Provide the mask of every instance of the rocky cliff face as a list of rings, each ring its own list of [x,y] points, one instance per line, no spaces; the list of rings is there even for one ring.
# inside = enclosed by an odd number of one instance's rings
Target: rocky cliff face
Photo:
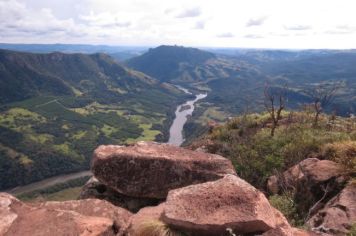
[[[141,142],[135,145],[126,147],[120,146],[101,146],[95,152],[91,169],[98,180],[91,180],[84,188],[81,197],[90,199],[61,202],[47,202],[39,204],[26,204],[6,193],[0,193],[0,235],[12,236],[23,235],[104,235],[148,236],[160,236],[169,235],[176,236],[187,235],[191,236],[248,235],[272,235],[277,236],[310,235],[314,234],[291,227],[285,217],[277,210],[271,206],[264,194],[237,176],[229,160],[217,155],[196,152],[163,144]],[[354,198],[348,192],[334,202],[332,207],[347,196]],[[93,199],[98,197],[105,200]],[[135,214],[126,209],[137,212]]]

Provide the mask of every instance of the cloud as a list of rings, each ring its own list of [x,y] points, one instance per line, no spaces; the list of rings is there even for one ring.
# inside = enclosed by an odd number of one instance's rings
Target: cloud
[[[234,37],[234,34],[230,33],[232,32],[227,32],[225,33],[217,34],[216,36],[220,38],[230,38]]]
[[[338,35],[352,34],[356,32],[356,26],[351,26],[346,24],[344,25],[338,25],[334,28],[329,30],[324,31],[325,34],[336,35],[340,34]]]
[[[266,21],[268,17],[266,16],[259,16],[261,17],[252,18],[247,21],[246,26],[247,27],[258,26],[263,25],[265,21]]]
[[[243,36],[245,37],[244,38],[254,39],[265,38],[261,35],[257,34],[248,34]]]
[[[175,1],[159,0],[150,1],[144,0],[62,0],[58,1],[40,0],[0,0],[0,42],[17,43],[73,43],[131,45],[142,45],[179,44],[189,46],[257,47],[310,48],[356,48],[356,26],[353,22],[356,5],[356,0],[344,0],[342,5],[339,0],[303,0],[295,1],[275,0],[265,1],[255,0],[247,1],[225,0],[217,1],[195,0],[180,0],[178,5]],[[335,34],[341,39],[335,40]]]
[[[191,8],[185,9],[176,15],[176,18],[182,18],[197,17],[201,15],[201,9],[198,7],[193,7],[195,8]]]
[[[197,21],[195,25],[194,29],[204,29],[205,27],[206,22],[202,20],[201,21]]]
[[[89,15],[82,15],[78,17],[84,22],[84,23],[89,25],[90,26],[103,27],[107,28],[124,27],[122,28],[129,27],[132,23],[129,21],[121,20],[119,16],[115,14],[108,12],[101,13],[97,14],[92,13],[91,11]]]
[[[299,31],[308,30],[312,29],[313,28],[309,25],[292,25],[290,26],[284,26],[284,29],[289,30]]]
[[[0,2],[0,30],[3,35],[8,36],[12,36],[28,38],[30,36],[42,36],[48,37],[52,36],[55,37],[59,35],[78,35],[84,33],[82,28],[78,25],[76,25],[72,19],[58,20],[53,14],[51,9],[46,8],[42,8],[38,10],[34,10],[29,8],[24,4],[13,0]]]

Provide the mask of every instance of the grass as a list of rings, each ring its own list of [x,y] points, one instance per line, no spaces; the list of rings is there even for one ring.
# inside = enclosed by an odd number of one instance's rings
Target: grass
[[[217,107],[209,107],[209,108],[205,110],[203,114],[199,117],[197,121],[201,123],[201,124],[205,124],[212,120],[215,121],[222,122],[226,120],[226,114],[223,112]]]
[[[354,127],[348,127],[354,123],[347,119],[339,118],[334,126],[330,126],[327,116],[323,116],[320,122],[320,126],[316,128],[312,126],[312,121],[307,117],[303,117],[305,113],[294,113],[292,119],[288,120],[288,113],[284,113],[284,117],[281,121],[281,125],[277,127],[274,138],[270,136],[270,132],[268,116],[264,114],[260,115],[254,114],[238,117],[230,121],[225,125],[215,128],[208,137],[214,144],[210,146],[209,151],[220,154],[231,159],[240,176],[252,184],[262,189],[267,178],[276,172],[283,171],[310,156],[316,154],[322,154],[323,150],[331,157],[324,158],[342,162],[339,156],[345,156],[344,161],[354,162],[352,156],[356,150],[355,146],[356,136]],[[342,150],[335,150],[338,146]],[[345,164],[350,166],[350,162]]]
[[[12,108],[7,111],[0,114],[0,125],[7,127],[17,126],[16,127],[23,125],[26,122],[45,122],[46,119],[40,115],[36,113],[23,108],[18,107],[16,108]]]
[[[112,133],[113,133],[118,131],[118,129],[113,127],[106,124],[104,124],[104,125],[100,130],[106,135],[104,136],[110,137]]]
[[[28,133],[30,134],[26,134],[26,136],[28,139],[40,144],[45,144],[47,142],[51,142],[53,140],[53,136],[48,134],[42,134]]]
[[[76,140],[82,139],[87,133],[87,131],[81,130],[79,130],[79,131],[72,135],[72,138]]]
[[[33,163],[33,159],[32,161],[28,156],[24,155],[22,155],[19,160],[21,161],[19,162],[23,165],[28,165],[32,163]]]
[[[140,223],[135,231],[135,236],[185,236],[187,235],[179,231],[175,230],[171,228],[166,224],[158,220],[151,220],[149,221],[145,221]]]
[[[327,159],[333,160],[334,161],[340,163],[345,166],[345,169],[350,170],[348,171],[356,173],[356,141],[352,141],[349,140],[345,141],[338,142],[325,144],[321,149],[322,156]]]
[[[53,145],[54,150],[55,150],[60,153],[64,155],[69,156],[76,160],[80,162],[84,161],[84,157],[76,152],[72,149],[69,143],[65,142],[66,143],[58,144]]]
[[[131,139],[131,138],[127,140],[127,143],[133,143],[139,141],[154,141],[156,136],[157,135],[161,133],[160,131],[156,130],[151,130],[152,126],[152,124],[140,124],[139,127],[143,129],[141,136],[135,139]]]
[[[287,219],[290,224],[294,226],[299,226],[303,225],[303,219],[299,216],[297,211],[297,207],[293,199],[293,195],[288,193],[286,193],[282,195],[273,195],[269,197],[269,201],[271,205],[280,211]]]

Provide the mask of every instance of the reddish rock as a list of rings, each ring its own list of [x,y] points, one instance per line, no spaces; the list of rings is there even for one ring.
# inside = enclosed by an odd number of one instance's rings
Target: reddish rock
[[[152,207],[147,207],[143,208],[137,213],[131,217],[129,222],[129,226],[126,231],[126,234],[130,236],[134,236],[138,229],[139,229],[140,225],[146,222],[155,221],[159,220],[163,212],[164,208],[164,203],[160,204],[160,205]]]
[[[85,216],[102,217],[107,218],[113,220],[115,229],[119,232],[127,228],[129,220],[132,215],[130,212],[125,209],[118,207],[113,205],[108,202],[96,199],[89,199],[85,200],[78,200],[59,202],[51,201],[35,205],[40,208],[44,208],[48,210],[73,211]]]
[[[280,190],[278,189],[287,189],[291,190],[295,193],[294,198],[299,212],[308,212],[311,207],[322,198],[324,199],[312,210],[311,215],[313,215],[318,209],[322,208],[326,201],[336,195],[341,190],[343,185],[347,179],[344,175],[344,168],[339,164],[332,161],[325,160],[321,160],[314,158],[309,158],[302,161],[298,164],[290,168],[286,171],[278,178],[271,176],[267,183],[267,187],[268,191],[274,194]],[[324,195],[326,191],[326,195]]]
[[[289,225],[282,214],[272,207],[264,195],[248,183],[234,175],[226,175],[224,178],[216,181],[193,185],[179,189],[171,190],[168,194],[161,220],[171,226],[187,232],[191,232],[195,235],[221,235],[225,233],[227,228],[231,228],[235,234],[254,233],[262,233],[272,229],[284,225],[289,228]]]
[[[318,183],[324,182],[333,178],[340,176],[344,173],[344,168],[339,164],[332,161],[326,160],[320,160],[316,158],[309,158],[302,161],[298,164],[292,167],[283,173],[284,183],[288,186],[297,186],[298,182],[302,181],[306,179],[311,183],[317,184]]]
[[[312,217],[307,223],[311,227],[313,231],[327,233],[333,235],[344,235],[348,232],[352,225],[356,223],[356,184],[351,184],[346,187],[336,196],[327,203],[324,208]]]
[[[113,208],[109,203],[103,202],[98,202],[101,200],[74,201],[59,203],[47,203],[32,205],[25,204],[8,194],[4,193],[0,193],[0,214],[1,218],[0,225],[0,235],[9,236],[29,235],[44,236],[50,235],[53,236],[97,236],[102,235],[108,236],[120,234],[117,221],[126,227],[123,219],[128,220],[130,214],[124,210]],[[119,212],[123,214],[122,218],[118,217]]]
[[[17,219],[18,215],[17,216],[16,212],[11,209],[12,205],[21,205],[21,203],[15,198],[8,194],[4,193],[0,193],[0,235],[5,235],[5,234],[11,226],[13,222]]]
[[[218,155],[196,152],[182,148],[169,145],[149,142],[140,142],[132,146],[117,146],[111,145],[98,147],[95,151],[92,163],[92,171],[97,179],[106,185],[127,196],[165,199],[169,190],[178,188],[190,185],[215,180],[221,178],[227,174],[236,174],[230,161]]]
[[[132,212],[138,212],[142,208],[149,206],[154,206],[158,205],[161,201],[159,199],[132,197],[124,195],[105,185],[99,181],[93,176],[82,188],[82,190],[80,194],[79,199],[98,199],[105,200],[111,203],[116,206],[124,208]]]

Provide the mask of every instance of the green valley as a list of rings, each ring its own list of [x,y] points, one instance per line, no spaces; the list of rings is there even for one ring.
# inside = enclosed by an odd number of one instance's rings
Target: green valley
[[[52,176],[88,169],[93,150],[100,144],[124,144],[139,140],[166,140],[168,127],[176,105],[184,99],[185,95],[173,86],[169,84],[162,83],[140,72],[136,72],[116,63],[112,58],[102,54],[91,55],[54,53],[48,54],[36,54],[5,51],[0,51],[0,82],[2,92],[0,96],[0,181],[0,190],[26,184]]]

